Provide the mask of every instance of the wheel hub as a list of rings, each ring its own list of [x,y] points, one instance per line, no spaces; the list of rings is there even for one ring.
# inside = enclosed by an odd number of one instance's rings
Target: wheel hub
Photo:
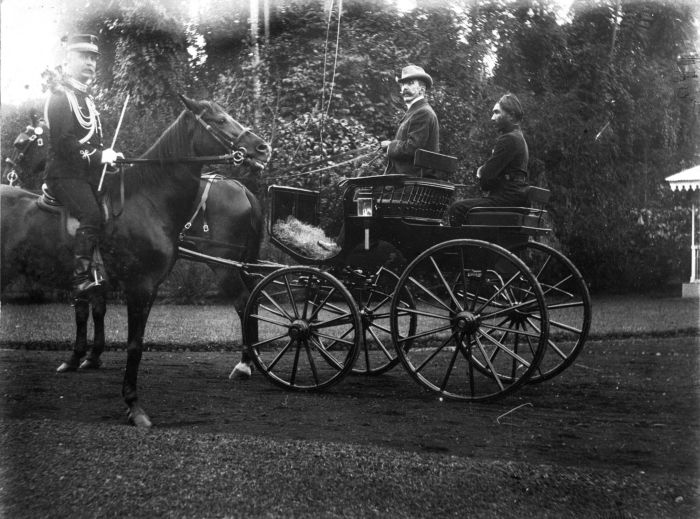
[[[310,330],[309,323],[306,321],[301,319],[297,319],[289,326],[288,335],[293,339],[307,339],[310,334]]]
[[[455,314],[452,319],[452,323],[453,329],[463,331],[470,334],[475,332],[478,328],[479,324],[479,320],[477,316],[471,312],[467,311],[462,311]]]

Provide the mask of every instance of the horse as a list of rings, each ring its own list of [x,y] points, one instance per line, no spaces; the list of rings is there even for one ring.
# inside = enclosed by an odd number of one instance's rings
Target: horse
[[[128,321],[126,366],[122,386],[122,396],[127,407],[128,423],[148,429],[153,423],[140,402],[137,387],[138,372],[142,355],[145,326],[160,285],[172,268],[177,258],[179,236],[188,219],[198,191],[203,159],[223,153],[238,157],[255,171],[262,171],[270,159],[270,147],[265,141],[236,121],[214,102],[194,100],[181,95],[185,109],[146,152],[130,166],[125,168],[120,180],[112,177],[104,189],[113,201],[123,199],[120,215],[108,223],[102,248],[107,258],[111,276],[120,281],[126,300]],[[69,239],[59,228],[59,219],[38,207],[38,195],[25,190],[3,185],[0,189],[0,199],[2,211],[2,283],[9,279],[6,267],[16,265],[19,259],[28,256],[52,261],[55,268],[69,278],[71,254],[63,252],[71,250]]]
[[[244,262],[254,262],[258,257],[264,222],[262,210],[259,201],[248,188],[236,180],[219,175],[209,175],[201,178],[198,196],[192,209],[192,215],[180,236],[180,245],[206,255]],[[73,304],[75,312],[76,332],[72,354],[56,368],[58,373],[66,373],[80,370],[99,369],[102,363],[100,359],[105,347],[105,317],[107,308],[104,290],[95,290],[89,297],[75,300]],[[39,123],[33,118],[33,126],[29,126],[18,135],[15,145],[19,152],[14,155],[12,160],[18,179],[38,178],[45,167],[48,148],[31,136],[35,135],[33,128]],[[243,327],[242,314],[252,286],[252,279],[240,269],[207,263],[213,272],[220,290],[233,304]],[[240,361],[232,372],[233,378],[246,379],[252,374],[252,361],[244,348]],[[93,340],[88,352],[88,322],[91,314],[93,319]],[[37,135],[47,135],[45,131],[38,130]]]

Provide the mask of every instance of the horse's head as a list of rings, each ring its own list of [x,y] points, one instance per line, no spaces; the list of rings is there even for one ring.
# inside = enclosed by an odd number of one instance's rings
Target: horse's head
[[[46,163],[48,143],[48,128],[45,122],[35,116],[32,116],[32,123],[19,133],[13,144],[13,150],[11,156],[5,159],[5,163],[11,166],[6,175],[8,181],[12,183],[16,182],[19,176],[19,181],[25,184],[37,183],[31,181],[36,179],[43,170]]]
[[[233,155],[233,161],[236,166],[246,162],[253,170],[263,170],[269,160],[271,150],[268,143],[235,120],[216,103],[208,101],[195,101],[184,96],[180,96],[187,109],[192,112],[199,123],[199,129],[203,138],[195,139],[195,152],[199,155],[212,155],[224,153]]]

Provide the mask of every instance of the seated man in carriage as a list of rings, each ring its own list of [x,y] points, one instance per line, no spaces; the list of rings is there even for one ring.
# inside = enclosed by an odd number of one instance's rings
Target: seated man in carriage
[[[451,225],[457,226],[467,223],[468,213],[474,207],[493,207],[528,206],[527,194],[528,180],[527,166],[529,158],[528,148],[520,126],[523,116],[522,106],[516,96],[510,93],[503,96],[494,106],[491,120],[500,134],[492,151],[491,157],[478,169],[476,174],[481,188],[488,192],[485,196],[461,200],[453,203],[448,209],[448,217]]]

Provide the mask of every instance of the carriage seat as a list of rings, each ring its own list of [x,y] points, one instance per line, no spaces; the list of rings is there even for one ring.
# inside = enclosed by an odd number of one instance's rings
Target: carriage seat
[[[543,220],[547,213],[546,210],[534,206],[541,206],[548,202],[551,195],[549,190],[529,185],[526,189],[526,195],[529,205],[528,207],[474,207],[468,212],[467,219],[467,225],[504,226],[512,226],[543,227]]]

